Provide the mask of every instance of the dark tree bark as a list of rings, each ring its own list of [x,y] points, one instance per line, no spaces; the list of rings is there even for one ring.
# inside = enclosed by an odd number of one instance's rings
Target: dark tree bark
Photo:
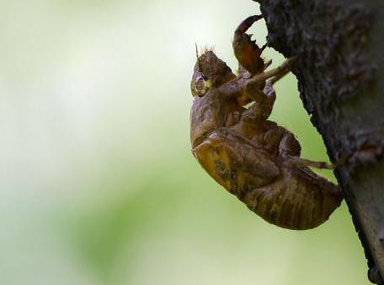
[[[298,56],[298,60],[293,71],[299,82],[300,95],[305,108],[311,116],[312,123],[322,135],[331,161],[339,163],[335,174],[342,189],[356,228],[365,251],[369,268],[369,279],[374,283],[383,284],[384,268],[384,163],[382,159],[384,143],[384,47],[384,1],[374,0],[258,0],[268,28],[268,45],[280,52],[286,57]]]

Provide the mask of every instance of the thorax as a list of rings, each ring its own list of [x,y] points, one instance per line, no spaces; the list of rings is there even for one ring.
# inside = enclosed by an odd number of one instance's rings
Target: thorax
[[[237,103],[236,101],[230,100],[232,101],[227,100],[221,96],[220,92],[215,88],[213,88],[206,93],[203,97],[195,97],[192,105],[191,112],[191,131],[190,135],[192,147],[195,147],[199,142],[202,139],[209,133],[214,130],[220,127],[225,127],[228,116],[231,112],[242,109]]]

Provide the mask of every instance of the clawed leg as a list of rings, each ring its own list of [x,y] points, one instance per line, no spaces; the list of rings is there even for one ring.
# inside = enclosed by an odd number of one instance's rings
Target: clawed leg
[[[291,132],[285,130],[285,133],[283,137],[280,142],[279,149],[279,155],[289,162],[298,167],[312,167],[322,169],[334,169],[335,165],[324,162],[314,161],[306,159],[300,157],[301,149],[300,143],[298,141]]]
[[[287,156],[287,161],[291,162],[293,164],[298,167],[311,167],[321,169],[325,169],[334,170],[336,166],[335,164],[331,164],[324,162],[314,161],[298,157],[291,156]]]
[[[255,41],[251,41],[251,35],[246,34],[246,31],[251,27],[253,23],[263,18],[263,15],[254,15],[256,16],[251,16],[246,19],[239,25],[235,31],[234,35],[233,44],[234,53],[241,66],[245,68],[249,72],[252,74],[258,74],[265,69],[265,65],[263,60],[260,56],[263,50],[259,48]]]

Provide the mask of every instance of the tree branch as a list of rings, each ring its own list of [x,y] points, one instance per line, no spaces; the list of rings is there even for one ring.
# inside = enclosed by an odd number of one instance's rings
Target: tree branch
[[[299,82],[300,95],[307,112],[312,115],[311,121],[323,137],[331,161],[340,163],[335,174],[342,189],[357,231],[364,248],[368,262],[370,280],[377,284],[383,284],[384,268],[384,163],[382,159],[384,143],[384,79],[384,39],[384,2],[377,0],[258,0],[268,28],[268,45],[279,51],[286,57],[298,56],[298,60],[293,71]]]

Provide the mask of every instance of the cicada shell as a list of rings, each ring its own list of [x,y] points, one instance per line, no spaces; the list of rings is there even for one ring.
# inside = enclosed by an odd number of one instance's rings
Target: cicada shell
[[[299,230],[310,229],[322,224],[340,204],[343,198],[340,188],[336,185],[309,169],[300,157],[300,144],[289,131],[273,122],[267,120],[276,97],[270,80],[288,71],[284,65],[268,73],[263,71],[256,75],[242,74],[235,76],[229,67],[211,51],[207,51],[198,57],[191,83],[191,89],[194,99],[191,111],[191,137],[192,151],[197,160],[213,179],[244,203],[251,210],[268,222],[284,228]],[[242,102],[245,97],[255,101],[251,107],[245,108]]]

